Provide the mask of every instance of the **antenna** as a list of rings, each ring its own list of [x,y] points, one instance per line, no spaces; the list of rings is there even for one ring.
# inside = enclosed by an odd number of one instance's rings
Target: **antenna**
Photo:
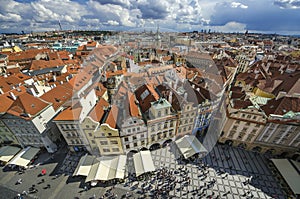
[[[60,31],[62,31],[62,27],[59,19],[58,21],[60,29]]]

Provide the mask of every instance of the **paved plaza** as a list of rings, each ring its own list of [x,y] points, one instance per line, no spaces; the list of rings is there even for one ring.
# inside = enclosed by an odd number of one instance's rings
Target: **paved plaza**
[[[221,198],[244,198],[248,197],[257,198],[286,198],[278,183],[271,173],[268,167],[268,160],[259,154],[236,148],[220,145],[216,145],[210,153],[201,161],[209,168],[204,172],[208,172],[207,177],[199,175],[199,173],[203,173],[203,169],[199,168],[199,164],[197,161],[189,163],[183,166],[188,170],[187,175],[190,177],[191,181],[190,185],[185,189],[180,191],[174,190],[172,194],[179,198],[190,198],[194,193],[190,193],[185,195],[183,194],[187,192],[187,188],[190,191],[194,190],[205,184],[209,184],[213,180],[217,181],[206,191],[206,195],[210,196],[214,191],[214,197],[218,196]],[[152,151],[154,161],[157,168],[164,167],[171,169],[178,170],[182,165],[175,161],[173,153],[170,153],[169,148],[163,148],[156,151]],[[247,181],[249,179],[249,183],[243,183]]]
[[[21,193],[24,191],[28,192],[33,185],[38,192],[29,194],[23,198],[51,198],[55,199],[60,198],[68,199],[81,198],[100,198],[106,195],[112,198],[120,198],[128,192],[128,198],[154,198],[155,194],[153,190],[167,187],[169,191],[156,193],[161,198],[254,198],[258,199],[271,198],[287,198],[276,180],[272,175],[268,167],[268,160],[259,154],[236,148],[220,145],[216,145],[210,153],[202,160],[198,159],[185,163],[180,163],[174,159],[174,155],[171,151],[170,145],[151,152],[154,163],[157,170],[153,175],[146,175],[143,179],[135,180],[128,178],[122,183],[116,184],[112,190],[110,185],[104,187],[103,185],[84,190],[84,177],[71,177],[70,175],[74,168],[74,162],[78,162],[79,158],[78,156],[67,153],[63,149],[58,152],[52,157],[46,154],[35,161],[38,166],[27,170],[22,175],[15,171],[0,172],[1,186],[9,191],[9,196],[3,198],[10,198],[14,194]],[[133,166],[132,157],[128,157],[128,169],[130,173]],[[40,175],[42,169],[47,169],[47,174],[43,176]],[[17,185],[15,184],[21,177],[22,183]]]

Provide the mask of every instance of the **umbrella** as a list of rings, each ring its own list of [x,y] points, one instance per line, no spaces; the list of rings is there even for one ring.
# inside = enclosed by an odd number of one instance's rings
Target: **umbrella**
[[[41,173],[43,174],[41,175],[45,175],[46,173],[46,169],[42,169]]]

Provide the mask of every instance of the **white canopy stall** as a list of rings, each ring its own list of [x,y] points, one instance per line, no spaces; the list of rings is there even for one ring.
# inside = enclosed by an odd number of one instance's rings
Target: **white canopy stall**
[[[203,156],[207,154],[208,153],[206,149],[194,135],[185,135],[185,136],[175,141],[175,143],[182,156],[186,159],[198,153],[202,155]],[[177,157],[175,158],[179,158],[181,156],[177,154],[176,153]]]
[[[93,164],[95,164],[99,162],[96,158],[90,155],[86,154],[87,155],[82,156],[73,174],[73,176],[88,176],[89,173]]]
[[[143,174],[148,172],[152,172],[156,170],[155,169],[154,165],[150,151],[141,151],[133,155],[134,164],[136,176],[139,176]]]
[[[300,163],[292,160],[284,159],[271,159],[271,160],[274,164],[292,191],[295,195],[300,195]]]
[[[0,161],[4,163],[6,163],[10,161],[21,149],[17,147],[11,146],[5,146],[1,148],[0,151]]]
[[[121,155],[111,159],[105,160],[101,160],[101,161],[94,164],[93,164],[85,181],[88,182],[97,181],[101,180],[102,181],[106,181],[114,179],[122,179],[125,177],[126,157],[125,155]]]
[[[26,167],[35,156],[40,150],[41,149],[31,147],[27,147],[23,149],[22,149],[18,154],[7,163],[7,165],[16,165],[24,167]]]

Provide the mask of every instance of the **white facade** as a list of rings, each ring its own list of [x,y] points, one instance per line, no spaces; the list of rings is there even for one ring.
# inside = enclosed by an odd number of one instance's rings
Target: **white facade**
[[[49,133],[51,128],[47,125],[54,116],[55,112],[52,106],[48,106],[48,107],[44,109],[41,113],[34,118],[28,118],[28,120],[15,116],[8,114],[3,115],[1,119],[16,137],[21,145],[24,147],[26,146],[43,147],[43,146],[51,153],[57,151],[57,146],[52,141],[56,136]]]
[[[133,149],[139,149],[147,145],[147,128],[144,122],[144,121],[139,118],[133,117],[128,117],[127,119],[123,120],[121,128],[120,135],[122,141],[123,149],[126,153],[127,152]]]

